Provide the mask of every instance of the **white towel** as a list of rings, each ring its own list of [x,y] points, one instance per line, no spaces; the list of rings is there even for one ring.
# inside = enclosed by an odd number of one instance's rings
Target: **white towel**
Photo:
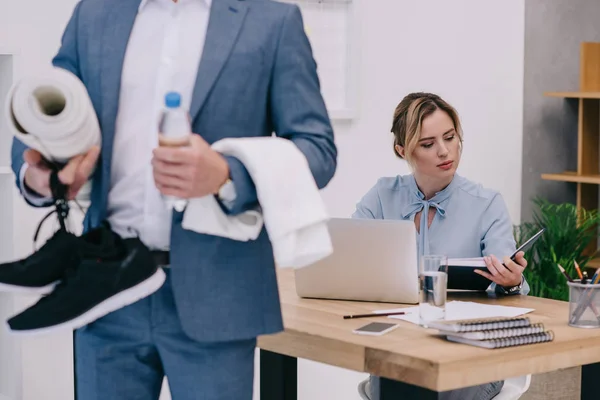
[[[100,127],[91,101],[84,85],[75,75],[63,69],[52,67],[42,70],[33,76],[25,77],[14,83],[9,92],[5,105],[5,114],[7,118],[9,132],[29,147],[38,151],[48,160],[60,163],[64,163],[74,156],[85,153],[94,145],[101,145]],[[89,182],[82,190],[77,198],[85,198],[89,195],[90,187]]]
[[[327,226],[328,216],[317,186],[311,173],[306,159],[302,152],[289,140],[272,137],[248,138],[223,139],[213,144],[212,148],[220,153],[236,157],[244,164],[253,180],[262,212],[255,210],[233,216],[225,214],[213,196],[191,199],[184,213],[182,227],[201,233],[215,235],[243,241],[253,240],[257,238],[264,224],[271,241],[277,266],[300,268],[311,264],[331,254],[333,250]]]

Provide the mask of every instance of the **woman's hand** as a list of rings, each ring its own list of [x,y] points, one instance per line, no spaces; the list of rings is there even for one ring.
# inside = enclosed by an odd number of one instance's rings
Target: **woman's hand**
[[[495,255],[483,257],[489,272],[479,270],[475,270],[475,273],[481,275],[503,287],[512,287],[521,284],[522,280],[522,274],[527,265],[527,262],[524,257],[524,252],[517,252],[514,262],[508,256],[504,257],[503,264]]]

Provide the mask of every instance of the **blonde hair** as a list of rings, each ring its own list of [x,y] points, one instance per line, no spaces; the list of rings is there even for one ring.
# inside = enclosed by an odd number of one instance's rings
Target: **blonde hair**
[[[404,159],[410,164],[412,164],[412,155],[418,144],[420,137],[421,128],[423,119],[430,115],[438,109],[446,112],[453,122],[454,128],[458,136],[459,142],[462,148],[463,133],[459,117],[457,111],[449,104],[437,95],[429,93],[418,92],[409,94],[405,96],[395,109],[392,127],[391,131],[394,135],[394,151],[397,156]],[[397,145],[405,148],[405,158],[400,154],[396,148]]]

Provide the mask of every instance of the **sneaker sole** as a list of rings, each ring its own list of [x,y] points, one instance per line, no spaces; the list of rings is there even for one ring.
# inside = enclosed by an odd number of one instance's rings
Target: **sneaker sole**
[[[78,317],[60,324],[38,329],[26,330],[12,330],[8,324],[7,325],[11,334],[17,336],[34,336],[68,330],[72,331],[82,327],[112,312],[134,303],[152,294],[162,287],[166,279],[166,275],[162,269],[158,269],[152,276],[144,281],[105,300]]]
[[[60,281],[55,282],[41,287],[31,287],[15,285],[0,283],[0,292],[6,293],[17,294],[32,294],[45,295],[51,293],[59,282]]]

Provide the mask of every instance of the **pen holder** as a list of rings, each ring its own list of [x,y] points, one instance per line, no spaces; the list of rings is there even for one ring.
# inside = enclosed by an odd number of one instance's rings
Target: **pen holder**
[[[600,284],[582,284],[579,280],[571,282],[567,282],[569,289],[569,325],[574,327],[583,328],[600,328],[600,293]]]

